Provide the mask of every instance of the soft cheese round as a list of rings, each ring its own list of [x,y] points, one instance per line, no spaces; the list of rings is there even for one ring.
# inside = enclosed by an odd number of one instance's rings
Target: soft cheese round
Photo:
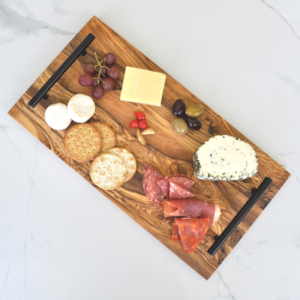
[[[72,120],[71,119],[68,114],[66,105],[62,103],[51,104],[46,110],[45,113],[45,120],[48,125],[53,129],[58,130],[62,130],[67,128],[70,124]]]
[[[95,104],[92,98],[86,95],[81,94],[77,94],[70,99],[68,105],[68,114],[70,118],[74,121],[78,123],[83,123],[90,119],[93,115],[95,112]]]
[[[251,177],[257,172],[258,163],[256,154],[253,148],[247,143],[235,137],[224,135],[219,135],[210,139],[201,146],[196,152],[194,156],[194,162],[195,176],[201,179],[208,180],[239,180]]]

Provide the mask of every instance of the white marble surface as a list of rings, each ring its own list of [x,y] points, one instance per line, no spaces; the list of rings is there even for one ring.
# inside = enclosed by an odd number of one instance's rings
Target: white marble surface
[[[288,300],[299,299],[300,255],[300,220],[299,216],[300,170],[300,2],[295,0],[226,0],[176,1],[154,0],[150,1],[50,0],[0,0],[0,262],[0,299],[177,299],[269,299]],[[38,76],[80,29],[94,14],[101,19],[205,102],[293,174],[268,207],[213,276],[206,281],[98,192],[11,118],[7,112]]]

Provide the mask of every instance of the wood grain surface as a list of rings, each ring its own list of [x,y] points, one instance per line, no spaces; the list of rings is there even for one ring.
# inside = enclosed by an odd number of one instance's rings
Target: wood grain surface
[[[46,108],[51,104],[61,102],[67,104],[70,98],[77,93],[87,94],[92,97],[92,87],[83,87],[78,84],[78,78],[83,72],[83,65],[87,62],[94,62],[94,51],[101,57],[108,52],[116,53],[117,59],[116,64],[121,71],[121,75],[117,82],[115,90],[107,93],[99,100],[95,99],[96,111],[91,121],[101,121],[111,126],[116,133],[118,141],[117,145],[125,148],[134,154],[138,164],[135,176],[116,190],[106,191],[96,188],[197,272],[206,279],[210,277],[227,256],[273,198],[288,178],[290,174],[283,168],[226,121],[134,47],[94,16],[48,67],[10,110],[9,114],[59,157],[83,177],[92,184],[89,174],[90,163],[80,163],[73,160],[65,153],[62,142],[65,132],[53,130],[45,123],[44,113]],[[185,254],[182,250],[182,245],[171,241],[172,226],[165,222],[162,210],[151,204],[145,196],[142,186],[142,176],[143,168],[148,163],[165,175],[177,172],[183,173],[195,180],[194,190],[197,197],[220,205],[222,212],[221,219],[209,232],[193,254]],[[239,138],[249,143],[257,153],[259,165],[257,174],[251,178],[243,181],[223,182],[200,181],[193,176],[192,156],[198,147],[210,138],[219,134],[228,134]],[[167,77],[161,107],[150,106],[120,101],[120,92],[122,85],[125,66],[129,66],[166,73]],[[209,248],[251,195],[251,190],[258,187],[266,176],[270,177],[273,181],[272,185],[253,208],[227,241],[214,257],[210,256],[207,252]],[[171,110],[173,103],[179,98],[184,99],[187,105],[199,103],[206,109],[201,119],[202,127],[200,131],[189,130],[185,136],[178,136],[171,128],[171,122],[174,117]],[[41,101],[34,109],[26,105],[36,93],[89,33],[94,34],[96,38],[88,48],[86,56],[80,56],[48,93],[46,99]],[[154,128],[158,134],[146,136],[147,146],[141,145],[137,139],[136,129],[129,129],[130,122],[134,117],[134,110],[145,112],[149,126]]]

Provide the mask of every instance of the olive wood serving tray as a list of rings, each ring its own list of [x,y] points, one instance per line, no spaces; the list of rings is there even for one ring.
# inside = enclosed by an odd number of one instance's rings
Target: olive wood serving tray
[[[114,52],[117,57],[117,66],[121,71],[121,75],[117,82],[115,90],[108,92],[99,100],[95,99],[96,111],[91,121],[103,121],[113,128],[117,135],[117,146],[126,148],[135,155],[137,162],[137,171],[134,177],[116,190],[106,191],[94,186],[102,193],[157,239],[206,279],[210,277],[231,251],[270,202],[288,178],[290,174],[282,167],[204,103],[124,39],[97,18],[93,17],[72,40],[45,70],[8,113],[60,158],[93,185],[89,175],[90,162],[86,163],[79,163],[73,160],[65,153],[62,142],[66,130],[57,131],[52,129],[46,124],[44,116],[45,110],[49,105],[59,102],[67,104],[72,96],[79,93],[86,94],[92,97],[92,88],[79,86],[78,78],[83,72],[83,65],[87,62],[94,62],[94,51],[101,57],[108,52]],[[142,185],[143,168],[148,163],[165,175],[177,172],[183,173],[195,180],[194,190],[197,197],[218,204],[223,212],[220,219],[215,226],[211,228],[205,238],[197,247],[196,251],[192,254],[183,253],[181,244],[171,241],[172,225],[165,222],[162,210],[154,206],[145,196]],[[214,182],[197,180],[193,175],[192,157],[197,148],[211,137],[220,134],[225,134],[237,137],[249,143],[257,153],[259,165],[257,174],[248,180],[227,182],[219,181]],[[161,107],[150,106],[120,101],[120,94],[126,65],[165,73],[167,75]],[[180,136],[174,132],[171,126],[171,122],[174,117],[172,113],[172,105],[179,98],[184,99],[187,105],[199,103],[204,107],[205,111],[201,118],[202,128],[198,131],[189,130],[184,136]],[[207,251],[245,203],[251,195],[252,190],[260,186],[265,177],[269,177],[274,181],[268,189],[215,255],[211,256]],[[86,49],[85,55],[79,57],[49,91],[44,99],[34,109],[27,104],[38,91],[90,32],[94,35],[95,39]],[[154,128],[157,134],[146,136],[147,145],[143,147],[137,139],[136,129],[130,129],[129,125],[134,116],[136,110],[145,112],[149,126]]]

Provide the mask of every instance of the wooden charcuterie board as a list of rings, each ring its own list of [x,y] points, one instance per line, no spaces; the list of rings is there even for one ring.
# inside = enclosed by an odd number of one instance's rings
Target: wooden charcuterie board
[[[288,178],[290,174],[283,168],[226,121],[168,74],[163,94],[162,107],[149,106],[120,101],[120,95],[124,74],[125,67],[129,66],[166,73],[149,59],[97,18],[93,17],[54,60],[13,107],[8,113],[66,163],[92,184],[89,174],[90,163],[80,163],[73,160],[65,153],[62,142],[65,132],[52,130],[46,123],[44,117],[45,110],[50,104],[61,102],[66,104],[73,95],[80,93],[92,96],[92,88],[83,87],[78,84],[78,78],[83,72],[83,64],[94,60],[94,51],[101,57],[108,52],[116,53],[117,59],[116,65],[122,71],[115,90],[107,93],[99,100],[95,99],[96,107],[96,112],[92,119],[104,122],[111,126],[117,134],[118,146],[126,148],[135,155],[138,165],[135,176],[116,190],[107,191],[96,188],[144,228],[207,280],[227,256],[273,198]],[[194,190],[197,197],[217,204],[221,207],[222,213],[220,221],[211,229],[193,254],[187,254],[182,252],[182,245],[171,241],[172,225],[165,222],[162,210],[154,206],[145,196],[142,185],[142,176],[143,168],[148,162],[164,175],[179,172],[187,175],[196,181]],[[219,134],[228,134],[239,138],[249,143],[257,153],[259,165],[257,174],[251,178],[243,181],[223,182],[201,181],[193,177],[192,157],[197,148],[210,138]],[[246,217],[214,257],[206,253],[209,248],[251,195],[252,189],[257,188],[266,176],[271,178],[273,182],[271,186]],[[174,117],[171,110],[173,103],[179,98],[184,99],[187,105],[199,103],[204,107],[205,111],[201,118],[202,128],[198,131],[189,130],[186,135],[180,136],[172,130],[171,122]],[[34,109],[27,105],[29,101],[89,33],[93,34],[96,38],[86,50],[87,54],[79,57],[47,94],[47,99],[42,100]],[[149,126],[153,127],[157,131],[157,135],[150,135],[146,137],[148,144],[144,146],[137,140],[136,129],[129,129],[129,125],[134,116],[136,110],[145,112]]]

